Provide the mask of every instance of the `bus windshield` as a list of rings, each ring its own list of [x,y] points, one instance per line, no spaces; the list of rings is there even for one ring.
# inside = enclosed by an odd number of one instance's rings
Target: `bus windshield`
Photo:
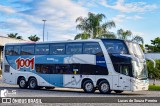
[[[148,76],[147,66],[145,64],[141,64],[143,65],[141,69],[136,71],[133,73],[136,78],[141,79],[146,79]]]
[[[126,42],[127,45],[129,49],[130,53],[138,58],[144,59],[144,55],[143,52],[140,47],[139,44],[131,42]]]
[[[128,54],[128,50],[124,42],[117,40],[103,40],[105,46],[109,54]]]

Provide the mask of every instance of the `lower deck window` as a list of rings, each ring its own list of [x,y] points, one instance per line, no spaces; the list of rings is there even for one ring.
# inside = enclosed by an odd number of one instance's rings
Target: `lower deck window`
[[[96,65],[86,64],[36,64],[36,71],[37,73],[46,74],[74,74],[89,75],[108,75],[108,72],[107,67],[100,66]]]

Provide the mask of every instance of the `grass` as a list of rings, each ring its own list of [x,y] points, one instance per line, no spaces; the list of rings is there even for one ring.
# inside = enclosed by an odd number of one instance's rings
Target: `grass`
[[[160,91],[160,85],[149,85],[149,90],[151,90]]]

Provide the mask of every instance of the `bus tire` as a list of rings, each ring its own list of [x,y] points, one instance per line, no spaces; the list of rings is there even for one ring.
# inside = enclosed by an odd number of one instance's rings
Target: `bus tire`
[[[28,84],[30,89],[38,89],[39,88],[37,82],[36,78],[30,78]]]
[[[27,87],[27,82],[24,77],[21,77],[18,82],[20,82],[18,84],[21,89],[26,89]]]
[[[95,88],[92,81],[90,80],[86,80],[83,84],[83,88],[84,92],[89,93],[94,93],[95,92]]]
[[[56,87],[45,87],[45,89],[54,89]]]
[[[124,91],[120,90],[114,90],[115,93],[122,93]]]
[[[104,94],[108,94],[111,93],[110,86],[108,82],[109,81],[103,80],[99,83],[98,88],[100,92],[100,93]]]

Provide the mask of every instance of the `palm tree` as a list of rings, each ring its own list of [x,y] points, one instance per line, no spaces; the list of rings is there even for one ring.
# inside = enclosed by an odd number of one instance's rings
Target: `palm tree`
[[[124,31],[123,29],[119,29],[117,32],[118,38],[120,39],[127,40],[129,36],[130,37],[132,34],[133,33],[129,30]]]
[[[18,33],[11,33],[6,35],[8,35],[8,37],[18,39],[22,39],[22,36],[18,36],[17,37]]]
[[[107,31],[113,27],[115,27],[115,23],[112,21],[110,21],[103,23],[102,22],[103,19],[106,18],[104,14],[96,14],[89,12],[88,15],[88,17],[78,17],[76,20],[77,23],[78,21],[78,26],[77,24],[76,28],[84,32],[81,33],[76,35],[75,38],[76,39],[83,39],[94,38],[92,39],[96,38],[100,38],[101,36],[101,35],[110,33],[111,32]],[[109,36],[104,36],[107,37]]]
[[[136,36],[135,35],[131,41],[133,41],[139,43],[144,44],[144,41],[142,37],[137,35]]]
[[[86,39],[90,38],[90,34],[84,33],[80,33],[76,35],[74,39],[76,40],[77,39]]]
[[[40,40],[39,36],[38,38],[37,35],[30,35],[32,36],[28,37],[28,39],[35,42]]]
[[[130,37],[131,37],[132,33],[130,30],[126,30],[126,31],[122,29],[119,29],[117,32],[118,38],[121,39],[126,40],[130,40],[130,39],[127,38]],[[131,39],[131,41],[132,41],[143,44],[144,42],[143,38],[140,36],[137,35],[135,36]]]

